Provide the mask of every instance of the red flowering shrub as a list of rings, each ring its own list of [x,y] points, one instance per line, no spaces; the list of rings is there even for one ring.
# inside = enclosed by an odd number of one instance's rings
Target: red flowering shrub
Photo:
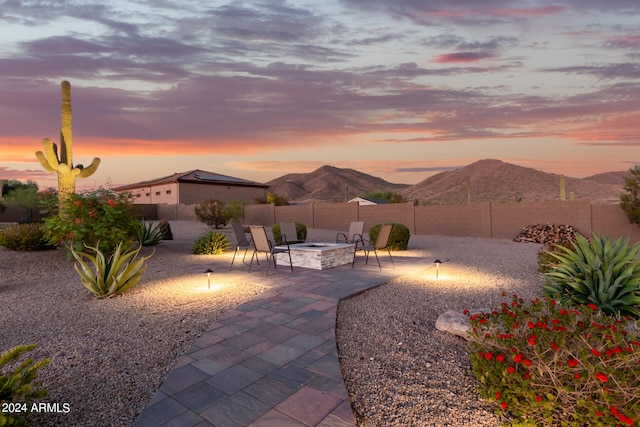
[[[636,323],[633,319],[608,316],[587,306],[572,308],[564,307],[550,299],[540,299],[527,303],[514,295],[511,303],[503,302],[500,310],[471,315],[470,354],[473,371],[480,382],[480,396],[497,403],[497,412],[509,418],[512,425],[534,425],[557,426],[564,425],[593,426],[640,425],[640,340]]]
[[[128,194],[117,194],[109,190],[101,189],[81,194],[72,194],[61,201],[58,212],[46,218],[42,227],[49,242],[53,244],[67,244],[79,251],[84,250],[85,245],[99,248],[102,252],[111,253],[121,241],[132,241],[136,238],[139,225],[138,214]],[[50,211],[56,210],[50,207]]]

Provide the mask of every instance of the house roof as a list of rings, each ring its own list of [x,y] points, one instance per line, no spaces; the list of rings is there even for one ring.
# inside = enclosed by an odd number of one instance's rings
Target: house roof
[[[388,204],[389,202],[388,200],[379,198],[373,198],[355,197],[348,201],[348,203],[356,202],[360,203],[362,202],[366,202],[374,204]]]
[[[196,169],[188,172],[175,173],[172,175],[141,182],[124,185],[114,189],[120,191],[171,183],[193,183],[215,185],[226,185],[251,187],[268,188],[269,185],[243,179],[201,170]]]

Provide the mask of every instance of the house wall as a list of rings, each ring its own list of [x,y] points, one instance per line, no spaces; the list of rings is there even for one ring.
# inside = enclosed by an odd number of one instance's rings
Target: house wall
[[[223,202],[228,202],[234,200],[239,200],[247,204],[254,204],[257,198],[266,199],[267,195],[267,188],[244,186],[220,185],[189,183],[180,183],[180,187],[179,202],[185,204],[199,204],[206,200],[211,199],[219,200]]]
[[[133,197],[133,203],[138,204],[174,204],[178,202],[178,187],[177,183],[168,183],[159,185],[147,186],[134,189],[130,189],[125,191],[131,193]]]
[[[247,204],[253,204],[257,198],[266,198],[267,194],[267,189],[258,187],[208,184],[188,183],[179,182],[181,183],[171,183],[148,186],[128,190],[133,196],[133,202],[136,204],[173,204],[180,203],[188,205],[191,204],[198,204],[209,199],[214,199],[226,202],[233,200],[240,200]]]

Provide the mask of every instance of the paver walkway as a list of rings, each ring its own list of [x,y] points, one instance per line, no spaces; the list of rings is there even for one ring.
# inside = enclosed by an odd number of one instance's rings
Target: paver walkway
[[[268,291],[224,314],[201,335],[178,362],[135,423],[134,427],[161,426],[190,427],[285,426],[353,426],[355,422],[340,369],[335,338],[336,311],[339,300],[387,282],[392,278],[426,268],[434,261],[417,255],[394,256],[396,267],[392,269],[385,252],[381,257],[382,273],[373,258],[367,266],[360,255],[354,269],[349,265],[321,271],[301,268],[280,268],[265,278],[265,262],[250,274],[242,263],[232,269],[270,287]]]

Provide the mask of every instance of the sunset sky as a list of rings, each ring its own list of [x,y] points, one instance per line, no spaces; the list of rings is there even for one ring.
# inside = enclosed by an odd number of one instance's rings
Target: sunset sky
[[[434,174],[488,157],[573,177],[629,168],[640,162],[640,0],[528,0],[442,0],[202,1],[152,0],[96,2],[86,1],[0,0],[0,179],[35,180],[42,188],[56,185],[56,175],[44,171],[35,156],[46,136],[59,143],[61,81],[71,81],[74,164],[89,164],[94,156],[103,161],[95,175],[78,181],[78,189],[129,184],[196,168],[262,182],[293,172],[309,172],[325,164],[352,168],[397,183],[414,184]]]

